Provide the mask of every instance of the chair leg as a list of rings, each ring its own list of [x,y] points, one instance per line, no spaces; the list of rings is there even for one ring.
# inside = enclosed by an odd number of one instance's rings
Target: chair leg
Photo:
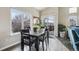
[[[24,51],[24,42],[22,38],[21,43],[21,51]]]
[[[47,40],[45,40],[46,50],[47,52]]]
[[[44,42],[42,42],[42,47],[44,52]]]
[[[31,51],[31,46],[29,44],[29,51]]]
[[[24,51],[24,46],[25,45],[21,44],[21,51]]]

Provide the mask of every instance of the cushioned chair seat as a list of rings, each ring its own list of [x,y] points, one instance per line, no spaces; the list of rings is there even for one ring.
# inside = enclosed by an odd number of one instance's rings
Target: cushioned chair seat
[[[29,45],[30,43],[30,42],[33,43],[36,41],[34,40],[32,40],[29,42],[29,39],[25,40],[27,39],[24,39],[24,44]]]
[[[42,35],[39,39],[39,41],[44,41],[43,38],[43,37]]]

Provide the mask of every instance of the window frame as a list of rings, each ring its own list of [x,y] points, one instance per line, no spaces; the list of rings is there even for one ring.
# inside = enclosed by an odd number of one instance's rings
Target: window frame
[[[72,26],[70,24],[70,18],[69,17],[72,16],[76,16],[77,17],[76,21],[76,25],[77,27],[78,15],[78,8],[76,7],[70,7],[68,10],[69,13],[68,18],[69,24],[68,26]],[[70,12],[70,8],[71,9],[75,10],[72,12]]]
[[[70,7],[69,10],[69,14],[76,13],[77,13],[77,7]]]
[[[74,15],[75,16],[71,15],[69,17],[69,22],[71,27],[71,24],[70,19],[73,19],[70,17],[78,17]],[[77,19],[79,18],[76,18],[75,22],[76,20],[76,27],[77,25]]]
[[[15,32],[15,34],[12,30],[12,21],[11,16],[12,18],[11,13],[12,11],[11,10],[13,9],[22,13],[23,13],[28,17],[30,18],[28,19],[32,18],[32,15],[29,13],[25,13],[23,10],[23,12],[20,10],[13,8],[11,8],[10,11],[10,35],[12,36],[20,34],[20,32]],[[23,23],[24,25],[24,19],[21,23],[22,28],[21,26],[22,30],[24,27]],[[31,21],[30,20],[30,22],[31,22]],[[30,26],[31,26],[31,25],[30,24]]]

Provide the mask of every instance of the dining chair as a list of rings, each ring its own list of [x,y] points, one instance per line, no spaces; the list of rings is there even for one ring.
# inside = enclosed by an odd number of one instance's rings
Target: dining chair
[[[47,49],[47,45],[49,41],[48,38],[48,33],[47,29],[45,29],[44,34],[43,33],[39,39],[40,42],[42,42],[42,47],[44,52],[44,46],[46,45],[46,51]],[[45,41],[45,45],[44,44]]]
[[[24,51],[24,45],[30,46],[29,47],[29,51],[31,51],[31,48],[35,41],[35,38],[34,40],[31,36],[30,38],[29,31],[29,29],[24,29],[26,30],[21,30],[21,50]],[[28,33],[28,35],[25,35],[25,33]]]

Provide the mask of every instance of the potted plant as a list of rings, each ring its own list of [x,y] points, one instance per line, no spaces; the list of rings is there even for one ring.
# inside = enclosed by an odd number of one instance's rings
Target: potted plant
[[[66,33],[66,26],[62,24],[58,24],[58,36],[64,38]]]
[[[33,24],[33,28],[34,32],[36,32],[41,28],[37,25],[39,24],[35,24],[34,26]]]
[[[40,28],[44,28],[46,27],[42,24],[40,24]]]

